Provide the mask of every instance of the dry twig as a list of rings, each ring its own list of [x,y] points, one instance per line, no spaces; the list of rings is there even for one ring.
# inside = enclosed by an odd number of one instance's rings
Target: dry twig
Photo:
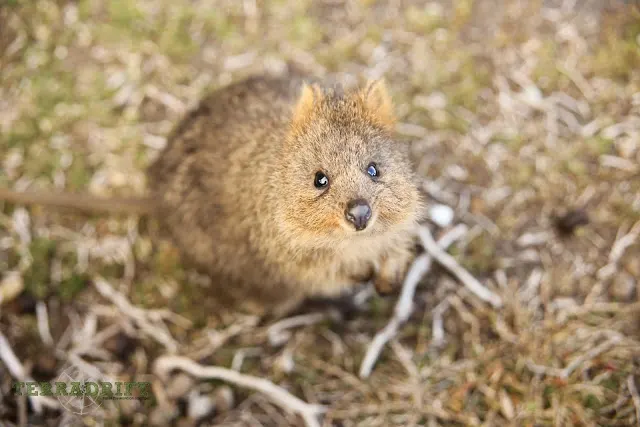
[[[157,341],[164,345],[169,352],[174,353],[177,351],[178,344],[169,333],[163,323],[157,321],[161,326],[155,324],[148,314],[143,310],[134,306],[127,300],[125,296],[119,293],[104,280],[101,278],[96,278],[93,283],[100,294],[111,301],[124,314],[136,323],[142,332],[153,338]]]
[[[577,368],[585,362],[593,359],[612,348],[622,340],[621,336],[616,335],[612,337],[608,340],[595,347],[589,351],[581,355],[575,359],[570,363],[561,371],[560,376],[565,379],[569,377]]]
[[[50,331],[48,313],[46,303],[39,301],[36,306],[37,325],[39,333],[43,342],[44,343],[49,346],[53,346],[54,342]]]
[[[448,310],[450,303],[448,298],[439,303],[433,310],[432,334],[433,344],[438,347],[442,346],[445,342],[443,315]]]
[[[579,366],[586,362],[595,358],[609,350],[620,342],[623,338],[619,335],[615,335],[587,352],[582,354],[569,363],[565,368],[561,369],[553,367],[544,366],[536,364],[529,360],[526,365],[534,374],[558,377],[566,380]]]
[[[374,365],[378,358],[385,344],[396,335],[400,327],[409,317],[413,309],[413,299],[417,285],[425,274],[429,271],[432,261],[431,257],[427,254],[422,254],[416,258],[405,278],[400,296],[394,310],[394,314],[385,328],[378,332],[369,346],[360,368],[359,375],[362,378],[366,378],[370,375]],[[459,225],[444,235],[436,245],[446,248],[450,246],[453,242],[461,237],[467,231],[467,227],[463,225]]]
[[[294,396],[284,389],[265,379],[241,374],[232,370],[215,366],[203,366],[187,358],[178,356],[162,356],[156,360],[154,370],[160,377],[166,379],[172,370],[179,369],[199,378],[217,379],[231,383],[241,387],[252,389],[261,393],[288,412],[297,413],[302,417],[308,427],[319,427],[318,417],[327,410],[323,406],[309,404]]]
[[[618,262],[623,256],[627,248],[631,246],[637,242],[640,235],[640,220],[633,225],[631,229],[627,234],[618,237],[612,246],[609,256],[609,262],[597,272],[600,279],[606,279],[613,275],[616,271]]]
[[[213,354],[231,338],[253,327],[257,324],[258,318],[253,316],[247,316],[238,319],[231,325],[221,331],[215,330],[209,330],[205,331],[205,336],[195,341],[194,349],[187,353],[188,357],[195,360],[200,360]]]
[[[457,262],[452,256],[445,252],[439,244],[435,242],[429,230],[425,227],[419,227],[419,234],[423,245],[426,251],[439,263],[446,268],[473,293],[481,299],[490,303],[497,308],[502,307],[502,299],[497,295],[484,286],[467,271],[457,263]]]
[[[274,346],[280,345],[288,340],[292,333],[288,330],[300,326],[307,326],[316,324],[326,319],[328,315],[325,313],[320,312],[318,313],[312,313],[286,318],[275,323],[270,326],[267,331],[270,344]]]

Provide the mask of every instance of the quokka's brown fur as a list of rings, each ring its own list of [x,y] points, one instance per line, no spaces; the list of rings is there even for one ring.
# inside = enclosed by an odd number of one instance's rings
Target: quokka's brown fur
[[[162,213],[160,218],[185,255],[213,278],[213,293],[229,297],[245,306],[273,307],[311,295],[336,295],[372,277],[379,291],[400,283],[413,254],[414,242],[413,233],[422,203],[405,146],[391,137],[394,118],[392,102],[382,81],[371,82],[362,89],[346,92],[305,82],[302,76],[257,77],[229,86],[210,95],[175,130],[164,153],[149,170],[149,181]],[[370,203],[372,215],[368,227],[358,232],[345,216],[347,202],[362,198]],[[325,173],[330,182],[325,190],[314,187],[314,177],[317,171]],[[379,175],[375,180],[366,173],[370,162],[377,164]]]
[[[262,312],[289,306],[305,297],[336,295],[372,278],[378,290],[387,291],[401,281],[413,256],[414,234],[422,204],[405,145],[393,140],[394,107],[382,81],[370,82],[363,88],[346,92],[311,82],[304,75],[290,75],[278,77],[254,77],[218,90],[207,97],[179,123],[169,138],[167,147],[148,171],[150,195],[146,200],[101,199],[66,194],[20,193],[0,189],[0,198],[18,203],[37,203],[90,210],[123,211],[153,214],[180,249],[185,259],[211,277],[211,295],[228,306]],[[370,216],[365,228],[358,232],[346,215],[347,205],[355,200],[368,204]],[[328,184],[323,188],[316,188],[313,181],[318,171],[326,175]],[[373,177],[366,172],[371,164],[375,164],[377,176]]]

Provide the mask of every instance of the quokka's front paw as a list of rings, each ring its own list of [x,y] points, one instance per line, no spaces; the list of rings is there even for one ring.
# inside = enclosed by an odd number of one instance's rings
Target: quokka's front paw
[[[400,289],[407,271],[410,260],[410,254],[404,254],[397,256],[385,258],[382,263],[380,269],[374,278],[373,283],[378,294],[383,296],[392,294],[396,292]]]
[[[400,282],[392,282],[385,279],[387,278],[376,277],[373,283],[376,291],[380,296],[388,296],[393,294],[400,286]]]

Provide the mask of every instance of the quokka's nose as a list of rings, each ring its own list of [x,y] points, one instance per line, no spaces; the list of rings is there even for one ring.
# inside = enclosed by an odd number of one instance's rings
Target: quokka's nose
[[[362,199],[356,199],[348,202],[345,212],[345,216],[347,220],[354,224],[355,228],[359,231],[365,229],[370,218],[371,218],[372,212],[370,207],[366,200]]]

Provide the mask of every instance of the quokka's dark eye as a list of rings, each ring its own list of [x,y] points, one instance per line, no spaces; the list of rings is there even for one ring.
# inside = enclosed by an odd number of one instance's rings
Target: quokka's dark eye
[[[372,163],[369,164],[367,168],[367,172],[372,178],[378,177],[379,174],[378,169],[376,164],[372,162]]]
[[[324,188],[329,184],[329,180],[327,176],[322,172],[319,171],[315,173],[314,186],[317,188]]]

